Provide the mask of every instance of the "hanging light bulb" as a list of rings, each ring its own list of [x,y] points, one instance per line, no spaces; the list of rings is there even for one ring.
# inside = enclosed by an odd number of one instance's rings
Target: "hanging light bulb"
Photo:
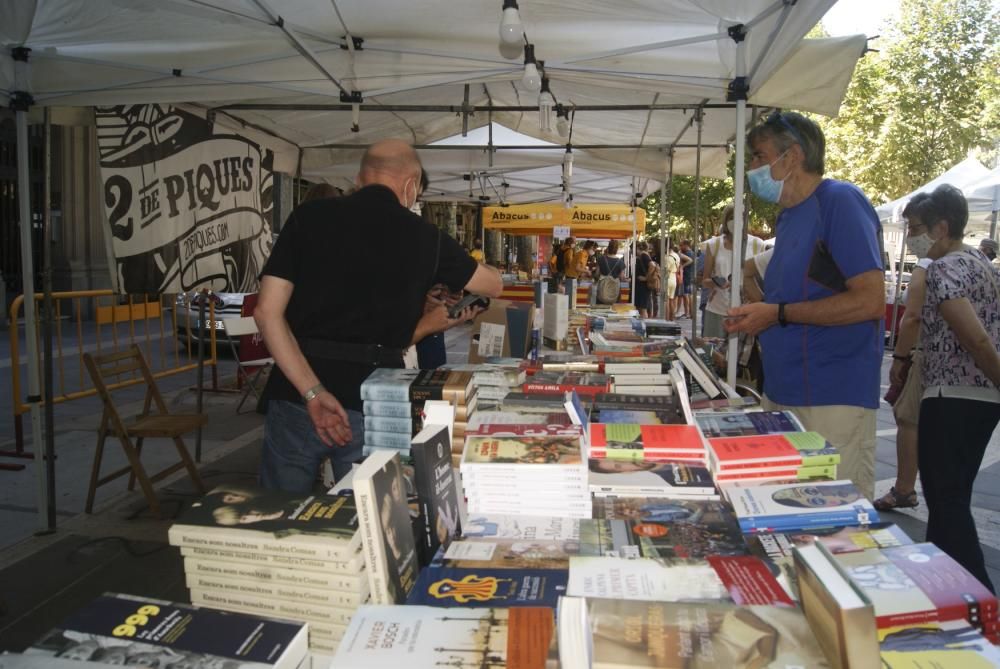
[[[499,32],[501,43],[512,44],[518,44],[522,41],[523,29],[516,0],[504,0],[500,25]]]
[[[563,167],[563,176],[564,182],[568,185],[572,179],[573,165],[573,156],[571,147],[567,146],[566,152],[564,156]]]
[[[499,51],[502,57],[508,60],[515,60],[521,58],[523,51],[523,41],[519,41],[513,44],[509,44],[503,41],[500,41],[499,46]]]
[[[556,113],[557,118],[556,123],[556,129],[559,136],[563,138],[567,138],[569,134],[569,129],[570,127],[568,117],[568,112],[561,106],[556,106]]]
[[[536,60],[534,54],[534,45],[530,44],[526,44],[524,48],[524,61],[525,65],[524,72],[521,82],[524,89],[531,91],[539,91],[541,87],[541,76],[538,70]]]
[[[541,90],[538,101],[539,109],[539,126],[541,132],[551,132],[551,117],[552,109],[555,104],[555,100],[549,88],[549,82],[547,78],[543,76],[541,82]]]

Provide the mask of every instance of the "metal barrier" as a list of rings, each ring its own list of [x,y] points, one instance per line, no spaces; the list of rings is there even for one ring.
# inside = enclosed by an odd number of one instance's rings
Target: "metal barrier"
[[[207,299],[206,320],[209,328],[203,328],[192,315],[194,298],[205,293],[183,296],[182,301],[173,295],[154,296],[155,301],[148,301],[146,294],[122,296],[107,290],[53,292],[53,405],[93,396],[98,394],[85,371],[82,354],[92,351],[97,353],[118,351],[137,343],[142,348],[155,378],[162,378],[197,369],[197,339],[208,335],[204,365],[212,367],[212,389],[218,388],[218,375],[214,300]],[[18,331],[18,319],[22,317],[23,295],[18,295],[11,304],[9,324],[13,410],[15,429],[15,455],[24,454],[23,415],[32,408],[22,386]],[[114,389],[143,383],[141,375],[134,374],[130,378],[108,387]],[[36,332],[40,333],[43,295],[36,294]],[[67,319],[75,330],[75,342],[64,342],[64,323]],[[95,326],[91,343],[84,342],[84,323]],[[41,368],[43,351],[39,340],[37,362]],[[184,312],[179,318],[178,308]]]

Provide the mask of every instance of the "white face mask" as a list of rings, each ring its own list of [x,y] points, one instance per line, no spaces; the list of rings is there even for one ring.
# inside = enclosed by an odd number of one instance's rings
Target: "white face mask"
[[[403,198],[400,204],[404,207],[412,210],[416,204],[417,196],[417,191],[416,184],[412,179],[408,179],[404,184],[403,191]],[[412,183],[413,195],[412,201],[407,197],[407,191]],[[406,203],[409,200],[409,204]]]
[[[906,242],[907,247],[911,253],[919,259],[926,258],[930,250],[936,242],[926,231],[920,235],[907,237]]]

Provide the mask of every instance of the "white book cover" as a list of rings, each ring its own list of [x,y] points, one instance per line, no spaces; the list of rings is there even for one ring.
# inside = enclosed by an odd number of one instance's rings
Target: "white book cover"
[[[727,589],[712,566],[704,560],[603,557],[583,557],[571,556],[567,592],[568,596],[652,601],[731,600]]]
[[[879,522],[878,512],[850,480],[836,481],[824,481],[737,487],[729,487],[726,493],[744,530],[748,529],[747,523],[752,523],[755,528],[767,527],[772,522],[799,519],[808,524],[810,516],[819,521],[829,520],[831,524],[843,523],[852,524]]]
[[[667,385],[671,382],[669,375],[660,373],[654,374],[635,374],[627,375],[617,374],[613,376],[613,382],[616,387],[637,386],[643,386],[650,385],[654,386]]]

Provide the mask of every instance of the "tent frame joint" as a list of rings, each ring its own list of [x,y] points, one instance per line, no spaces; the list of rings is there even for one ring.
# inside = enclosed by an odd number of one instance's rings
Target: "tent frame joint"
[[[729,36],[736,44],[744,41],[747,35],[747,30],[745,25],[741,23],[727,27],[727,33]]]
[[[363,101],[363,95],[362,91],[353,90],[349,92],[343,91],[340,92],[340,102],[347,104],[361,104]]]
[[[11,48],[11,56],[14,61],[21,62],[27,62],[29,59],[29,55],[32,48],[21,46]]]
[[[361,51],[363,48],[364,38],[362,37],[351,35],[346,35],[341,37],[345,42],[340,45],[341,50]],[[351,45],[348,45],[346,40],[351,39]]]
[[[748,76],[740,76],[734,78],[727,87],[727,101],[731,102],[744,101],[748,100],[748,96],[750,88]]]
[[[25,91],[14,91],[10,93],[9,109],[15,112],[27,112],[35,103],[34,97],[29,93]]]

